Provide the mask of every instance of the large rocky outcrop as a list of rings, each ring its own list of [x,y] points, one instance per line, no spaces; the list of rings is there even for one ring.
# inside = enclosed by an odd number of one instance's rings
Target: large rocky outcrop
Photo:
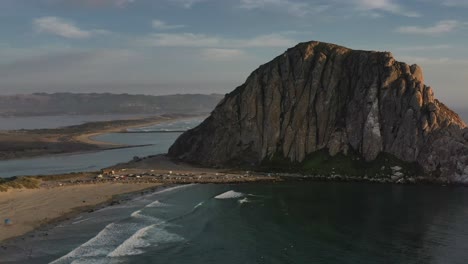
[[[370,163],[382,153],[388,153],[403,161],[419,163],[426,173],[439,175],[453,181],[468,181],[468,129],[460,117],[435,98],[432,88],[425,85],[422,69],[418,66],[395,61],[391,53],[353,50],[335,45],[316,41],[298,44],[270,62],[261,66],[250,75],[245,83],[226,96],[207,119],[199,126],[183,134],[169,150],[169,154],[182,160],[209,166],[240,164],[256,165],[279,154],[292,162],[301,162],[311,153],[326,149],[332,157],[340,153],[357,153]]]

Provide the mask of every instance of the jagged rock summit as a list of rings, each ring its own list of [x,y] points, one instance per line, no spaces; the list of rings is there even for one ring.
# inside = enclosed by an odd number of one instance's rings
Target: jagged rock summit
[[[459,116],[435,98],[432,88],[425,85],[422,70],[419,66],[406,64],[395,60],[390,52],[361,51],[321,42],[312,41],[298,44],[270,62],[259,67],[249,76],[244,84],[225,96],[212,113],[201,125],[182,134],[170,149],[169,155],[185,161],[208,166],[222,166],[242,165],[255,166],[280,158],[294,164],[304,164],[313,154],[326,152],[329,157],[349,157],[353,160],[364,160],[370,164],[383,155],[388,155],[407,163],[419,164],[424,174],[445,178],[449,181],[468,182],[468,129]]]

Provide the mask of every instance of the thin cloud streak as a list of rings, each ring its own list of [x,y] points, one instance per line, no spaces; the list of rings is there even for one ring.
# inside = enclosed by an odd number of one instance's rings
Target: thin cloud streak
[[[186,26],[184,25],[175,25],[169,24],[161,20],[158,20],[156,19],[151,22],[153,28],[159,30],[171,30],[176,29],[183,28]]]
[[[354,3],[358,9],[366,11],[381,11],[397,15],[409,17],[419,17],[422,15],[417,12],[408,10],[394,1],[392,0],[352,0],[351,3]],[[375,14],[374,12],[370,14]]]
[[[143,46],[162,47],[181,47],[216,48],[242,48],[265,47],[288,47],[293,45],[297,42],[279,34],[260,35],[252,38],[241,39],[225,38],[218,36],[212,36],[203,34],[185,33],[153,33],[136,41],[136,43]]]
[[[86,30],[81,29],[72,22],[58,17],[49,16],[47,17],[43,17],[33,20],[33,26],[36,32],[49,34],[71,39],[85,39],[97,34],[105,34],[110,32],[98,29]]]
[[[321,13],[329,9],[329,5],[321,4],[318,3],[300,2],[288,0],[240,0],[240,8],[249,10],[264,9],[270,9],[280,11],[286,10],[286,12],[293,16],[301,17],[312,14],[316,14]]]
[[[227,61],[238,60],[242,59],[247,58],[247,54],[243,51],[238,49],[225,49],[213,48],[209,48],[207,49],[202,49],[200,53],[203,59],[207,60],[220,61]]]
[[[465,24],[456,20],[442,20],[444,21],[440,21],[433,26],[428,27],[414,26],[403,26],[396,29],[397,32],[405,34],[427,35],[430,36],[437,36],[455,31]]]

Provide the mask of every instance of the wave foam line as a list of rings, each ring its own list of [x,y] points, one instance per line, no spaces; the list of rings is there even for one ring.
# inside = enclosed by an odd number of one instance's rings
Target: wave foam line
[[[144,237],[147,235],[149,230],[155,226],[156,225],[150,225],[139,230],[126,240],[110,253],[106,256],[111,257],[119,257],[124,256],[137,255],[142,253],[144,252],[140,249],[145,247],[149,247],[151,244],[146,241],[145,241]]]
[[[158,200],[155,201],[145,206],[146,207],[167,207],[171,205],[164,203],[163,203]]]
[[[107,255],[109,257],[120,257],[136,255],[143,254],[144,250],[142,249],[152,246],[157,246],[158,244],[179,242],[185,240],[184,238],[176,234],[171,233],[162,228],[159,228],[154,224],[143,228],[139,230],[133,235],[116,248],[116,249]]]
[[[152,194],[152,195],[157,194],[159,194],[169,192],[180,189],[190,187],[197,185],[198,184],[186,184],[184,185],[180,185],[172,187],[166,188],[160,191],[153,193]]]
[[[137,210],[131,214],[131,217],[142,220],[151,222],[155,224],[162,225],[162,224],[166,224],[166,222],[158,218],[148,215],[143,214],[142,210]]]
[[[50,264],[70,263],[76,261],[85,260],[88,258],[93,257],[106,256],[115,246],[120,244],[125,238],[132,234],[141,227],[141,225],[133,224],[120,224],[113,223],[109,224],[95,236],[73,250],[67,254],[52,262]]]
[[[237,201],[241,204],[248,203],[251,201],[249,200],[245,197],[246,198],[240,199]]]
[[[72,225],[78,224],[89,220],[94,218],[95,217],[90,217],[88,218],[87,218],[73,222],[72,221]]]

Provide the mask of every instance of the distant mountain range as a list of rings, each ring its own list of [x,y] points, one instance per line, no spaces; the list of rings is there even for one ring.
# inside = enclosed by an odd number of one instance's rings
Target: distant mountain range
[[[149,114],[182,113],[200,114],[211,112],[223,97],[223,95],[217,94],[204,95],[202,94],[182,94],[159,96],[101,93],[103,94],[92,93],[86,94],[64,93],[55,93],[51,94],[43,93],[36,93],[34,94],[10,95],[0,96],[0,116],[33,116],[56,115],[90,115],[113,114]]]

